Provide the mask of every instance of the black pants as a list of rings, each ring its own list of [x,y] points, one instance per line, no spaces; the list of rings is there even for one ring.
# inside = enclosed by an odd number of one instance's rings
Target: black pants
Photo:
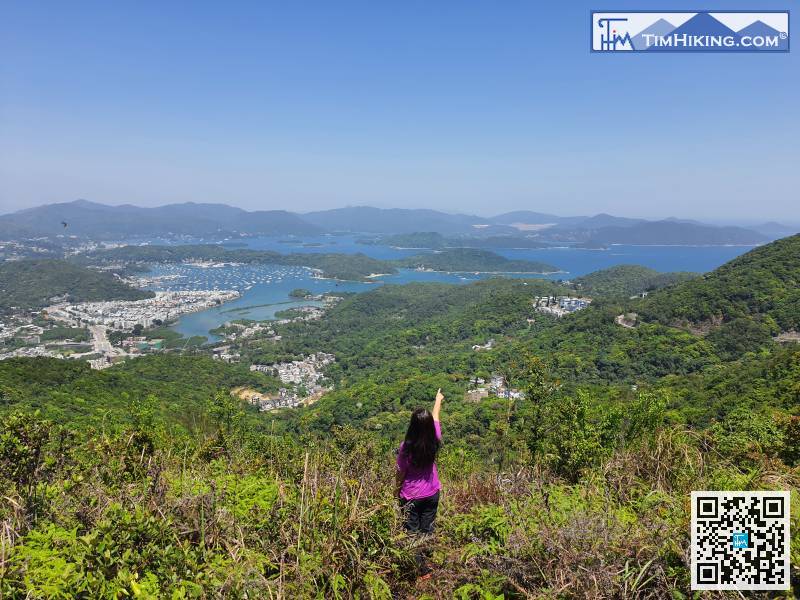
[[[423,498],[410,500],[400,499],[400,505],[403,509],[405,513],[405,529],[410,532],[417,533],[432,533],[434,522],[437,513],[440,493],[437,491],[434,495]]]

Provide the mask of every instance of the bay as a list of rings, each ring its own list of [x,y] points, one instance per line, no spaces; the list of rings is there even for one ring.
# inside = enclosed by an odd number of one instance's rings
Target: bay
[[[316,303],[309,301],[291,299],[288,294],[295,288],[305,288],[316,294],[328,292],[364,292],[383,284],[403,284],[415,281],[426,281],[461,284],[492,276],[488,274],[438,273],[403,269],[397,273],[380,277],[369,283],[337,281],[315,277],[310,269],[277,265],[231,265],[216,267],[182,265],[155,265],[148,276],[174,277],[160,281],[150,289],[235,289],[242,294],[238,299],[204,311],[183,315],[172,327],[185,336],[207,336],[211,342],[219,340],[208,331],[234,319],[268,320],[274,318],[276,311]],[[749,250],[752,246],[638,246],[618,245],[602,250],[563,247],[540,249],[516,249],[498,248],[493,251],[510,259],[540,261],[557,266],[561,272],[540,276],[557,280],[566,280],[620,264],[636,264],[652,268],[660,272],[679,271],[708,272]],[[253,237],[226,241],[225,245],[286,253],[362,253],[378,259],[393,259],[429,251],[425,250],[359,244],[356,236],[326,236],[298,238]],[[532,278],[531,274],[510,276]]]

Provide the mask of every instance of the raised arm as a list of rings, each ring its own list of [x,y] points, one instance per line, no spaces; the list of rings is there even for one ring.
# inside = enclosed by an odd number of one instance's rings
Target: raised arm
[[[441,391],[441,388],[439,388],[436,395],[434,405],[432,411],[432,416],[435,421],[440,421],[440,414],[441,404],[444,397]]]

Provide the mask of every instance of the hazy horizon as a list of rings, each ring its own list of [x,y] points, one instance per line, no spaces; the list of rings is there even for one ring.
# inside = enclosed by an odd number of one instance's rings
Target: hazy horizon
[[[0,213],[83,197],[99,203],[151,206],[182,202],[225,203],[249,210],[279,209],[303,212],[363,204],[383,208],[424,208],[486,216],[519,209],[567,216],[603,213],[651,219],[673,217],[719,223],[800,222],[798,158],[800,82],[796,54],[609,56],[588,53],[589,1],[566,5],[415,3],[400,6],[353,3],[309,6],[239,4],[236,11],[222,5],[149,6],[10,5],[5,9],[0,34],[0,71]],[[703,9],[786,9],[782,3],[713,2]],[[619,8],[642,8],[641,3],[623,1]]]
[[[434,210],[449,214],[458,214],[489,218],[520,210],[549,214],[559,217],[589,217],[601,214],[613,214],[606,211],[591,212],[582,214],[564,213],[533,208],[523,208],[510,211],[504,211],[480,213],[476,212],[438,209],[425,206],[380,206],[363,204],[353,205],[332,206],[321,210],[325,210],[363,207],[385,209]],[[649,217],[633,214],[614,214],[612,216],[655,221],[673,218],[681,220],[697,220],[709,224],[723,226],[728,225],[755,226],[775,221],[783,225],[800,226],[800,222],[789,219],[766,219],[762,218],[738,219],[717,218],[713,219],[701,219],[689,216],[672,214],[654,217]],[[146,205],[125,202],[115,203],[99,202],[83,198],[79,198],[74,200],[49,203],[7,211],[0,212],[0,216],[40,206],[78,202],[87,202],[109,206],[135,206],[141,208],[156,208],[173,204],[211,204],[224,205],[248,211],[263,210],[281,210],[301,215],[316,212],[316,210],[306,211],[297,211],[287,207],[259,208],[247,208],[231,202],[197,202],[191,201]],[[424,222],[421,226],[421,231],[424,231]]]

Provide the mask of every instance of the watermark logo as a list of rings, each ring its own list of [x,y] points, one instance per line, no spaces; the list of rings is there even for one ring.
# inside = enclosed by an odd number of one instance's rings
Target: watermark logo
[[[631,11],[621,12],[591,11],[591,51],[596,52],[789,52],[790,45],[789,30],[789,11],[746,12],[742,11],[679,11],[675,12]]]
[[[749,548],[749,534],[746,532],[736,532],[732,534],[732,547],[736,549]]]

